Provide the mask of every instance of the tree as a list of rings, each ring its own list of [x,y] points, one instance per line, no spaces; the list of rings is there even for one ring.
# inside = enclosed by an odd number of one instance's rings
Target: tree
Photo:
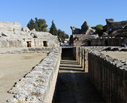
[[[73,35],[71,35],[69,41],[70,46],[72,44],[73,44],[74,39],[73,41]]]
[[[96,27],[94,26],[90,27],[93,29],[96,29]]]
[[[31,19],[27,25],[27,27],[31,30],[35,28],[35,24],[33,19]]]
[[[53,20],[52,23],[52,24],[49,32],[53,35],[58,35],[58,32],[56,27]]]
[[[103,25],[99,24],[100,25],[96,25],[95,29],[98,30],[103,30]]]
[[[38,31],[39,31],[38,26],[38,20],[39,19],[35,18],[35,30]]]
[[[39,19],[38,22],[38,31],[42,31],[46,32],[48,30],[46,29],[48,25],[46,23],[45,19]]]
[[[63,41],[64,43],[65,38],[68,38],[68,35],[63,31],[59,29],[58,30],[58,38],[60,38],[62,43]]]
[[[94,26],[96,27],[91,27],[96,30],[96,32],[99,36],[103,35],[103,28],[104,26],[100,24],[98,25]]]
[[[31,30],[35,28],[36,31],[41,31],[46,32],[47,30],[48,25],[46,23],[45,19],[39,19],[35,18],[35,22],[32,18],[30,21],[27,25],[27,27]]]

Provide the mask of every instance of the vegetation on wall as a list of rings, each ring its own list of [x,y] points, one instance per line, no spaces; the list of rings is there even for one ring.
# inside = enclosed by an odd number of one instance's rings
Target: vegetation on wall
[[[104,32],[103,29],[104,26],[101,24],[99,24],[90,28],[95,29],[97,34],[99,34],[100,37],[103,33]]]
[[[92,27],[90,28],[95,29],[98,31],[99,30],[103,30],[103,25],[100,24]]]

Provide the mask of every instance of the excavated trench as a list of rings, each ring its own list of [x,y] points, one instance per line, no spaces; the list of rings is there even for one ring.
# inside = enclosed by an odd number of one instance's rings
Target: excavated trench
[[[77,63],[73,56],[73,48],[63,48],[62,51],[62,59],[60,65],[59,72],[57,80],[56,87],[53,100],[52,102],[55,103],[86,103],[97,102],[95,103],[101,102],[105,102],[104,100],[94,87],[91,85],[88,79],[88,73],[83,70],[81,66]]]

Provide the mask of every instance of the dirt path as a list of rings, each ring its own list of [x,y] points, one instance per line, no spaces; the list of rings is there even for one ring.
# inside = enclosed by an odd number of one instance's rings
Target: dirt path
[[[6,92],[11,89],[15,82],[19,81],[19,79],[21,79],[25,74],[29,72],[32,68],[33,67],[40,62],[43,58],[47,56],[47,54],[45,53],[32,53],[28,54],[0,54],[0,103],[4,103],[7,99],[12,98],[13,94],[10,94]]]
[[[104,102],[104,101],[98,93],[89,82],[88,79],[88,73],[83,72],[83,70],[78,64],[75,60],[61,60],[60,68],[58,77],[56,93],[55,97],[55,101],[53,102],[58,103],[86,103],[97,102],[95,103],[102,102],[100,103]]]

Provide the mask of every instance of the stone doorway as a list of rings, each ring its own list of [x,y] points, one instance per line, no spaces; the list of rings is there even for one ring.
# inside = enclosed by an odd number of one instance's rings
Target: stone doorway
[[[48,47],[48,43],[47,45],[48,42],[47,41],[43,41],[43,45],[44,47]]]
[[[91,41],[89,39],[87,42],[88,46],[91,46]]]
[[[31,41],[27,41],[27,47],[31,47]]]
[[[108,46],[108,42],[109,41],[105,40],[105,46]]]

